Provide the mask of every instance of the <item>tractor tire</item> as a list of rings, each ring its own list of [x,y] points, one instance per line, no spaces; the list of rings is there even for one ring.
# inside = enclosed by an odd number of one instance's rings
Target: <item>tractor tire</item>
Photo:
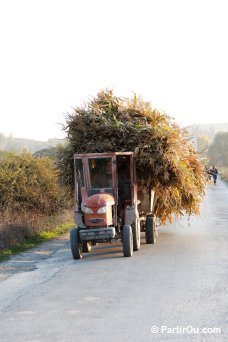
[[[132,227],[133,243],[133,251],[139,251],[140,249],[140,243],[141,245],[140,236],[140,222],[141,221],[137,220],[130,226]]]
[[[83,242],[82,245],[82,252],[85,253],[89,253],[91,250],[91,243],[89,242]]]
[[[146,244],[155,244],[155,243],[157,239],[157,231],[155,221],[155,217],[149,217],[149,215],[146,219]]]
[[[132,229],[130,225],[124,225],[123,230],[123,253],[125,257],[131,257],[133,253],[133,238]]]
[[[81,245],[80,240],[78,228],[72,228],[70,231],[70,238],[71,250],[73,258],[74,259],[81,259],[82,257],[82,243]]]

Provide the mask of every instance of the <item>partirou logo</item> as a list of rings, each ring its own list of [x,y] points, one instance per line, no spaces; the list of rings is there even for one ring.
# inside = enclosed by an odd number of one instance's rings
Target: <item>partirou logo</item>
[[[185,327],[181,326],[169,327],[164,325],[159,327],[157,326],[152,326],[151,329],[151,333],[156,334],[160,333],[161,334],[221,334],[221,328],[215,327],[205,327],[201,328],[197,327],[194,327],[190,325]]]

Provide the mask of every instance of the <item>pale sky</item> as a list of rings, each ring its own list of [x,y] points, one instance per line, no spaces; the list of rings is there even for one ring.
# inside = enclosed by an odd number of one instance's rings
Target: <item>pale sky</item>
[[[44,140],[63,137],[59,123],[64,122],[64,113],[71,112],[73,107],[79,106],[91,96],[96,94],[102,88],[113,88],[116,94],[122,96],[130,96],[135,92],[151,102],[153,106],[165,111],[173,117],[182,125],[202,123],[228,122],[228,1],[214,0],[69,0],[0,0],[0,132],[7,135],[12,133],[14,137],[20,137]]]

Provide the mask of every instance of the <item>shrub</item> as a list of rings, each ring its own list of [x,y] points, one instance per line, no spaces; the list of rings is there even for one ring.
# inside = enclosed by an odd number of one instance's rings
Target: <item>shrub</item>
[[[18,155],[11,153],[2,153],[0,160],[0,207],[2,212],[11,212],[15,214],[20,212],[29,210],[46,215],[51,214],[65,206],[65,196],[64,189],[60,186],[58,170],[54,166],[52,161],[48,158],[36,158],[31,155],[26,153]]]

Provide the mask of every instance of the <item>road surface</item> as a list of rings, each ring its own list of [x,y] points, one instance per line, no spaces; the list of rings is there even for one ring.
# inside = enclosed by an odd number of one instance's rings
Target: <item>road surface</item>
[[[39,247],[14,257],[0,264],[0,341],[28,341],[32,342],[49,341],[100,341],[132,341],[223,341],[228,340],[228,186],[220,180],[216,186],[210,185],[207,189],[207,195],[203,204],[201,217],[192,219],[189,223],[186,219],[160,229],[157,245],[146,245],[143,237],[140,251],[134,253],[133,258],[123,258],[121,244],[96,246],[83,260],[73,261],[71,254],[68,236],[46,243]]]

